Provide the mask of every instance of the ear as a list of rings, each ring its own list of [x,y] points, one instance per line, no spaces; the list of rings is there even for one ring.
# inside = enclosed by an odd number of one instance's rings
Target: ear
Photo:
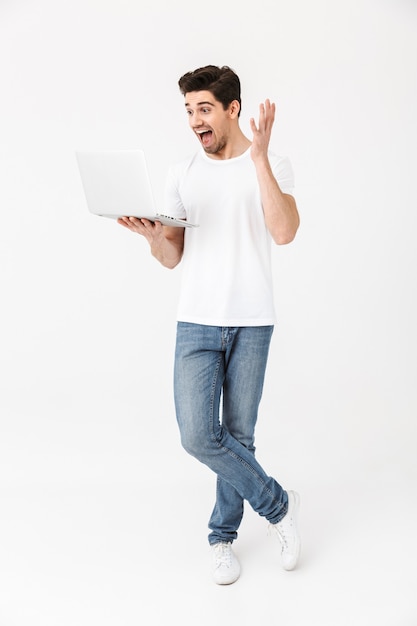
[[[238,101],[239,100],[234,100],[230,103],[229,108],[229,113],[232,119],[233,118],[237,118],[240,110],[240,105]]]

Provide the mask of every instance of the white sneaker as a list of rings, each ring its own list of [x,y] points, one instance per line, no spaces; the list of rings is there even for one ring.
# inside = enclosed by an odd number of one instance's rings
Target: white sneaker
[[[211,546],[212,552],[212,569],[213,579],[216,584],[225,585],[234,583],[239,578],[240,572],[240,565],[238,560],[232,549],[232,543],[220,542]]]
[[[295,568],[300,554],[301,542],[297,527],[297,516],[299,508],[300,499],[298,493],[293,491],[288,491],[288,510],[284,518],[278,524],[270,524],[269,528],[276,533],[281,543],[281,556],[282,564],[285,570],[291,570]]]

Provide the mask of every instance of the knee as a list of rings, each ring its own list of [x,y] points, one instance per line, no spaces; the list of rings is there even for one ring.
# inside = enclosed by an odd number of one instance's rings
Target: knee
[[[199,460],[204,460],[209,453],[212,448],[217,446],[216,441],[211,441],[209,437],[202,436],[195,432],[188,432],[186,433],[181,433],[181,444],[185,451],[192,456]]]
[[[181,433],[181,444],[184,450],[189,454],[197,458],[201,455],[202,449],[203,447],[200,438],[193,433]]]

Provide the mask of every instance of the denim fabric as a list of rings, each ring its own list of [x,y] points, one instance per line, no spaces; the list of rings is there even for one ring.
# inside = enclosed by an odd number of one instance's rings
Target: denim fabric
[[[178,322],[174,374],[174,393],[177,418],[183,447],[190,454],[206,465],[217,474],[216,502],[209,523],[210,533],[208,538],[210,544],[236,539],[243,512],[243,504],[246,499],[255,511],[272,523],[278,523],[286,513],[288,505],[287,494],[274,478],[268,476],[255,458],[254,432],[263,388],[265,372],[273,326],[235,327],[220,327]]]

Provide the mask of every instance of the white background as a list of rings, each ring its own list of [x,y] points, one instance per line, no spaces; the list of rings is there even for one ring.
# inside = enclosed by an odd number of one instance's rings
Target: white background
[[[292,0],[259,0],[255,3],[128,0],[0,0],[0,294],[0,626],[160,625],[177,620],[187,626],[265,623],[300,626],[416,626],[417,620],[415,593],[416,533],[416,287],[417,3],[413,0]],[[181,449],[174,416],[171,385],[177,296],[181,269],[165,270],[150,256],[146,242],[106,219],[88,214],[74,155],[79,148],[145,148],[158,203],[161,199],[167,166],[198,147],[188,126],[176,81],[184,72],[209,63],[232,66],[242,79],[242,129],[250,136],[249,119],[267,96],[278,104],[271,148],[290,157],[296,174],[296,195],[302,222],[295,242],[272,250],[279,322],[274,334],[257,436],[258,459],[287,488],[297,488],[302,498],[303,557],[297,570],[289,574],[279,568],[278,548],[266,534],[265,522],[248,509],[236,547],[242,562],[242,578],[230,588],[217,587],[210,581],[206,525],[214,499],[214,477]]]

